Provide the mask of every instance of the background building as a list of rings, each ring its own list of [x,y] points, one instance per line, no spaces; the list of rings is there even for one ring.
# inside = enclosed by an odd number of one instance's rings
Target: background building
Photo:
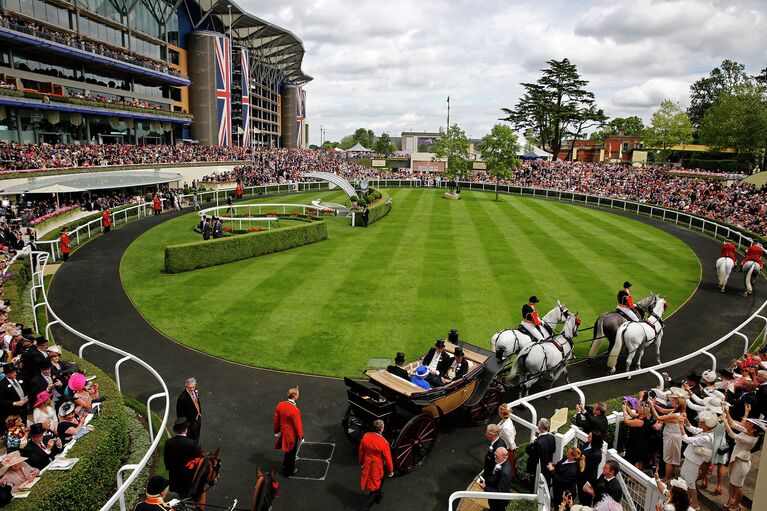
[[[232,2],[145,0],[0,0],[0,141],[32,143],[53,142],[151,144],[194,140],[207,145],[255,145],[302,147],[306,144],[305,95],[302,86],[312,79],[300,70],[304,51],[302,41],[289,32],[249,14]]]

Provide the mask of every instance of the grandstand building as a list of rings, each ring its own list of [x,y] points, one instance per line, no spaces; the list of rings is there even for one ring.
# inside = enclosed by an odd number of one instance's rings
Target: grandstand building
[[[302,41],[288,31],[248,14],[233,2],[180,0],[0,0],[0,141],[30,143],[54,142],[79,143],[169,144],[185,140],[214,145],[306,147],[308,138],[303,85],[312,79],[300,70],[304,52]]]

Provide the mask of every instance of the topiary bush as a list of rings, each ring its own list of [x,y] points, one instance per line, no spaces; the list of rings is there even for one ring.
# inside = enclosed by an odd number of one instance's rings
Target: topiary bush
[[[165,249],[165,268],[168,273],[176,273],[218,265],[285,250],[327,239],[328,235],[327,224],[319,219],[313,219],[299,225],[268,231],[255,232],[241,235],[168,246]]]

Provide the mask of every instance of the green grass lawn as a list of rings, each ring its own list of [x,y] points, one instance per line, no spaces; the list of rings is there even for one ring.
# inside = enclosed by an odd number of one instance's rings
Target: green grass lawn
[[[127,249],[121,264],[122,283],[140,312],[164,334],[186,345],[223,358],[261,367],[333,376],[358,375],[370,358],[390,358],[401,350],[412,360],[423,354],[437,337],[445,337],[451,328],[458,328],[462,339],[486,347],[494,331],[519,325],[521,308],[531,294],[539,296],[541,316],[560,300],[572,310],[579,310],[585,327],[591,325],[598,314],[615,307],[615,296],[625,279],[631,280],[636,299],[652,291],[663,294],[670,302],[669,313],[682,304],[693,292],[699,280],[700,264],[691,249],[674,237],[641,222],[590,209],[555,202],[506,196],[496,203],[492,193],[463,192],[463,201],[445,201],[438,190],[389,189],[394,205],[391,214],[367,229],[349,227],[347,219],[329,219],[329,239],[320,243],[239,262],[173,275],[162,274],[165,245],[200,239],[191,229],[197,218],[193,213],[178,217],[146,232]],[[309,203],[314,198],[343,203],[338,191],[266,198],[263,202]],[[582,344],[577,347],[582,354],[588,347]]]

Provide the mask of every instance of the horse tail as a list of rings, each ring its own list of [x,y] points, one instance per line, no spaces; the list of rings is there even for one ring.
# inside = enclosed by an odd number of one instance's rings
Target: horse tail
[[[631,323],[625,323],[619,327],[616,333],[615,341],[612,349],[609,353],[607,364],[608,368],[614,371],[617,365],[617,360],[621,352],[624,342],[624,338],[625,332]]]
[[[603,315],[598,317],[594,324],[593,330],[594,338],[591,344],[588,356],[588,360],[593,360],[598,354],[601,343],[604,338],[604,333],[603,324],[604,320]]]
[[[492,351],[496,351],[497,347],[496,349],[497,342],[500,336],[504,331],[505,330],[500,330],[502,331],[498,331],[491,336],[490,343],[492,350]]]

